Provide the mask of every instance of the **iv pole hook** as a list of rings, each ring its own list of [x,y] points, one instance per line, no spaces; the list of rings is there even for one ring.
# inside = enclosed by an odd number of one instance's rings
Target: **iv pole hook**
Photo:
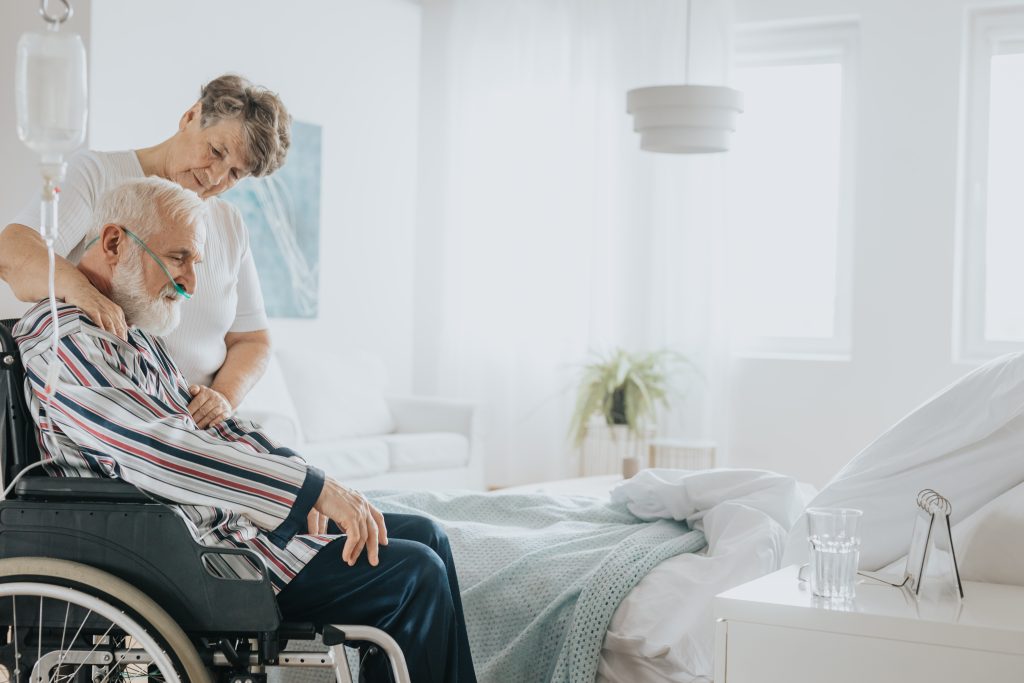
[[[71,7],[70,0],[59,0],[64,7],[63,15],[57,16],[51,16],[47,11],[48,0],[40,0],[40,5],[39,14],[44,20],[54,28],[71,18],[73,14],[73,8]]]

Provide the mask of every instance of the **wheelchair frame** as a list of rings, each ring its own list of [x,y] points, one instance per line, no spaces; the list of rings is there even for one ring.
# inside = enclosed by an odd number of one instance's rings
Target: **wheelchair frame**
[[[27,474],[15,484],[14,495],[0,504],[0,597],[14,585],[33,584],[39,592],[42,586],[97,592],[96,584],[110,586],[99,599],[125,612],[145,611],[154,630],[178,633],[179,648],[194,648],[197,659],[192,672],[206,668],[206,682],[259,683],[266,680],[266,666],[331,668],[340,683],[352,683],[344,643],[354,641],[369,643],[387,654],[395,683],[409,683],[409,673],[400,647],[383,630],[365,626],[282,622],[264,560],[253,551],[202,546],[194,541],[183,520],[163,503],[123,481],[95,478],[52,478]],[[21,472],[39,460],[38,435],[24,399],[24,370],[10,330],[17,321],[4,320],[0,322],[0,478],[4,488]],[[103,648],[94,645],[91,652],[68,650],[90,667],[107,666],[110,662],[132,660],[146,665],[146,652],[116,647],[113,636]],[[255,578],[227,578],[213,574],[209,559],[231,555],[245,556],[259,572]],[[3,620],[7,613],[0,610],[0,634],[7,633],[8,643],[0,635],[0,663],[18,649],[20,630]],[[290,640],[313,640],[320,633],[328,653],[284,650]],[[53,616],[44,614],[42,597],[39,602],[39,652]],[[18,598],[12,598],[12,613],[16,621]],[[19,659],[6,669],[21,671]],[[64,654],[59,662],[71,663]],[[179,680],[192,680],[183,673]]]

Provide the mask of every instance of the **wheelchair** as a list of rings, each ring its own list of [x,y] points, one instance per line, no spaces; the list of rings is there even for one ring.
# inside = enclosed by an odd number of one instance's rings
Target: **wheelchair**
[[[409,683],[409,673],[400,647],[384,631],[366,626],[282,622],[263,558],[249,550],[205,547],[194,541],[183,520],[165,505],[125,482],[100,478],[50,478],[37,467],[20,479],[8,499],[0,501],[0,683],[105,683],[130,679],[183,683],[265,683],[267,667],[304,667],[330,669],[341,683],[353,681],[344,643],[355,643],[388,657],[394,683]],[[17,320],[2,320],[0,328],[0,489],[40,458],[36,430],[24,400],[24,371],[10,330]],[[319,635],[328,652],[287,651],[289,641],[312,641]],[[236,565],[245,558],[254,569],[251,577],[223,571],[229,559]]]

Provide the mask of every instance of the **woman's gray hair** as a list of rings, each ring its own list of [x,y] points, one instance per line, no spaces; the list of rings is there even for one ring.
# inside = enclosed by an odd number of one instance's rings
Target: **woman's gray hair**
[[[168,180],[153,175],[143,179],[129,180],[103,193],[93,211],[91,231],[87,239],[87,244],[100,235],[103,226],[110,224],[122,226],[130,230],[145,242],[161,228],[164,219],[192,224],[206,219],[207,206],[196,193]]]
[[[202,88],[199,102],[201,106],[200,126],[204,128],[225,120],[238,120],[242,125],[245,142],[247,149],[251,174],[258,177],[271,174],[283,166],[290,144],[290,133],[291,117],[277,94],[259,86],[238,75],[228,74],[212,80]]]

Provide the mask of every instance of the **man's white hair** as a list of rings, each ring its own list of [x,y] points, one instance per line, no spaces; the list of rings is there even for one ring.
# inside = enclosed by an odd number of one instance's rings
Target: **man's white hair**
[[[142,179],[130,180],[109,190],[102,195],[93,212],[91,229],[87,239],[87,244],[100,235],[103,225],[112,224],[124,227],[136,234],[141,240],[146,241],[162,227],[163,220],[181,221],[189,225],[204,220],[206,215],[206,206],[196,193],[168,180],[154,176]]]

